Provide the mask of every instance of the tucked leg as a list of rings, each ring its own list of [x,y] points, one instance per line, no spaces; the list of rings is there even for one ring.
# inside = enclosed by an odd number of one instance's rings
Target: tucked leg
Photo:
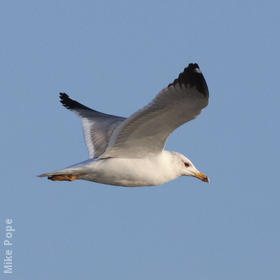
[[[69,174],[65,175],[61,174],[63,175],[53,175],[48,177],[48,179],[52,180],[53,181],[72,181],[77,179],[77,177],[78,179],[80,175],[73,175]]]

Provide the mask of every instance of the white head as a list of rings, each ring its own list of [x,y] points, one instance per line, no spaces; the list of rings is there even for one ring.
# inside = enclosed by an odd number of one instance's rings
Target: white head
[[[182,176],[193,176],[205,182],[210,182],[209,178],[203,173],[196,169],[196,168],[192,162],[186,157],[183,155],[179,153],[173,152],[175,155],[177,164],[177,168],[178,168],[181,175]]]

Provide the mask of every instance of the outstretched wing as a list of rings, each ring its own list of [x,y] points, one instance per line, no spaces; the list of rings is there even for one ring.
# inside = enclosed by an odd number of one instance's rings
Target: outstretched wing
[[[158,153],[163,150],[167,137],[179,126],[197,117],[203,108],[207,106],[209,97],[208,88],[205,80],[197,64],[189,64],[174,82],[164,89],[154,98],[150,104],[135,113],[124,121],[113,133],[108,146],[101,158],[112,157],[143,157],[152,154]]]
[[[82,122],[84,134],[85,141],[88,149],[89,154],[89,158],[97,157],[102,154],[105,150],[108,144],[112,134],[115,128],[121,124],[125,119],[125,118],[102,113],[94,110],[83,105],[72,99],[65,93],[60,93],[60,101],[66,108],[71,110],[78,114],[82,118]]]

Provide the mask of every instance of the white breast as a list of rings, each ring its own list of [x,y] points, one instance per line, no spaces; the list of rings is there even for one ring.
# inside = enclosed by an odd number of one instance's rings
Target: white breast
[[[174,163],[171,152],[163,151],[162,153],[144,158],[111,158],[98,160],[92,163],[92,172],[80,178],[83,179],[106,184],[128,186],[137,186],[158,185],[174,179],[182,175],[177,171],[176,162]]]

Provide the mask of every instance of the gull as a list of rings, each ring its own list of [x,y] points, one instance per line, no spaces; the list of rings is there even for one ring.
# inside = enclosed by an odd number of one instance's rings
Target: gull
[[[60,93],[60,100],[63,105],[80,116],[82,121],[85,141],[89,152],[89,159],[61,170],[42,174],[38,177],[46,177],[53,181],[72,181],[78,179],[91,181],[104,184],[130,187],[159,185],[182,176],[193,176],[209,184],[209,179],[204,173],[200,172],[188,158],[182,154],[164,149],[167,138],[176,128],[198,116],[204,107],[208,105],[209,94],[207,84],[197,63],[190,63],[178,77],[164,89],[147,105],[127,118],[107,114],[91,109],[72,99],[65,93]]]

